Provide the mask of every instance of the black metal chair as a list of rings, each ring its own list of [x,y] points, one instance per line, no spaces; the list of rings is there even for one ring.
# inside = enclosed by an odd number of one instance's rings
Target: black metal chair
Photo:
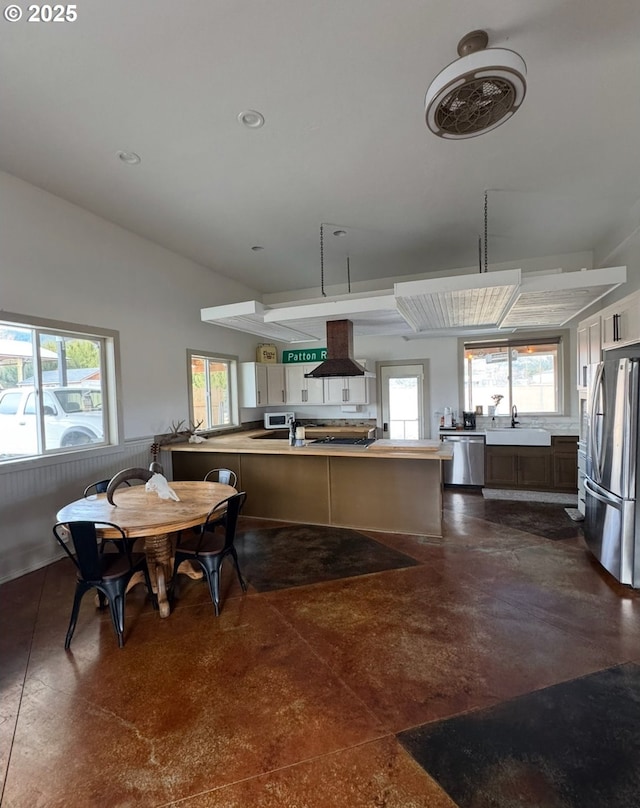
[[[89,485],[85,488],[83,493],[83,497],[88,497],[88,496],[106,492],[111,478],[95,482]],[[129,481],[124,481],[126,485],[130,485]]]
[[[125,532],[117,525],[110,523],[96,523],[89,521],[73,521],[66,523],[57,523],[53,529],[54,536],[78,570],[75,594],[69,626],[65,641],[65,650],[69,649],[71,641],[76,626],[81,600],[85,593],[91,589],[97,589],[100,609],[108,602],[112,622],[120,647],[124,647],[124,628],[125,594],[128,583],[136,572],[143,572],[147,588],[153,600],[154,597],[144,554],[132,554]],[[121,534],[122,553],[100,553],[96,525],[109,527]],[[66,545],[69,539],[72,543],[75,551],[75,556]]]
[[[208,471],[204,478],[204,481],[217,482],[229,485],[235,488],[237,481],[237,476],[235,472],[226,468],[215,468]]]
[[[226,468],[213,468],[204,476],[204,481],[212,482],[216,482],[229,485],[235,488],[237,483],[237,476],[235,472]],[[212,531],[219,525],[224,525],[226,518],[226,509],[222,508],[219,512],[216,520],[205,525],[199,526],[193,529],[197,533],[207,530]]]
[[[184,539],[179,533],[175,552],[173,577],[174,593],[178,567],[184,560],[198,563],[205,573],[217,617],[220,612],[220,571],[224,560],[228,555],[232,558],[242,590],[246,592],[247,586],[241,575],[237,554],[234,543],[238,517],[246,499],[246,492],[240,492],[220,502],[210,511],[202,531],[196,535],[191,534]],[[223,524],[219,518],[221,511],[225,511],[225,519]]]
[[[106,492],[110,479],[110,478],[95,482],[89,485],[84,489],[83,496],[85,498],[94,495]],[[119,540],[113,539],[103,539],[100,545],[100,552],[104,551],[108,543],[112,543],[118,552],[122,552],[123,544]],[[126,539],[131,549],[132,548],[136,540],[134,539]],[[128,486],[131,484],[127,481],[123,482]]]

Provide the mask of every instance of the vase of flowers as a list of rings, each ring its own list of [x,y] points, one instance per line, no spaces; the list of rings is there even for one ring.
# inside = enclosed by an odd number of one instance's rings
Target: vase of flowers
[[[501,394],[495,394],[491,396],[492,401],[493,399],[494,404],[488,407],[488,413],[491,417],[495,416],[496,410],[501,401],[505,397]]]

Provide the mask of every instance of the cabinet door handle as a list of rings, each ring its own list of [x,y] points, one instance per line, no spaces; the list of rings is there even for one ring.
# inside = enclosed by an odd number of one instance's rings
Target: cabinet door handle
[[[257,400],[258,404],[261,404],[261,392],[259,391],[257,391]]]
[[[619,322],[620,314],[613,314],[613,341],[620,341],[620,331]]]

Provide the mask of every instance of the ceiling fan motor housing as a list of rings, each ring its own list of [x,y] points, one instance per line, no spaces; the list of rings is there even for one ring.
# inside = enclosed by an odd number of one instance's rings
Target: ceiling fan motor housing
[[[435,134],[446,139],[463,139],[473,137],[492,130],[506,121],[518,110],[526,94],[526,63],[514,50],[484,47],[487,41],[486,32],[477,31],[468,35],[459,43],[458,51],[462,56],[442,70],[431,83],[425,98],[425,113],[427,126]]]

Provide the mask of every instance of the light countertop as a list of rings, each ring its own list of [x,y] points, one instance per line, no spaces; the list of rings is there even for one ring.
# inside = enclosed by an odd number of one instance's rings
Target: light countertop
[[[490,429],[463,430],[451,429],[442,429],[438,431],[440,436],[455,435],[485,436]],[[535,427],[548,431],[552,437],[557,436],[575,436],[578,441],[578,435],[576,429],[550,428],[546,427]],[[526,429],[527,425],[525,424],[520,426]],[[499,429],[504,429],[508,427],[496,427]],[[514,430],[515,432],[518,428],[517,426]]]
[[[162,446],[163,450],[175,452],[205,453],[209,452],[224,453],[325,456],[374,457],[379,459],[392,458],[439,461],[451,459],[453,451],[446,443],[434,448],[417,449],[413,447],[404,449],[398,446],[381,446],[370,452],[369,447],[357,446],[312,445],[308,438],[303,447],[293,447],[289,445],[288,434],[284,429],[282,439],[255,439],[260,435],[268,434],[268,430],[256,429],[209,438],[204,443],[179,443]],[[330,430],[324,429],[324,433],[336,431],[332,427]],[[352,428],[343,431],[353,431]]]

